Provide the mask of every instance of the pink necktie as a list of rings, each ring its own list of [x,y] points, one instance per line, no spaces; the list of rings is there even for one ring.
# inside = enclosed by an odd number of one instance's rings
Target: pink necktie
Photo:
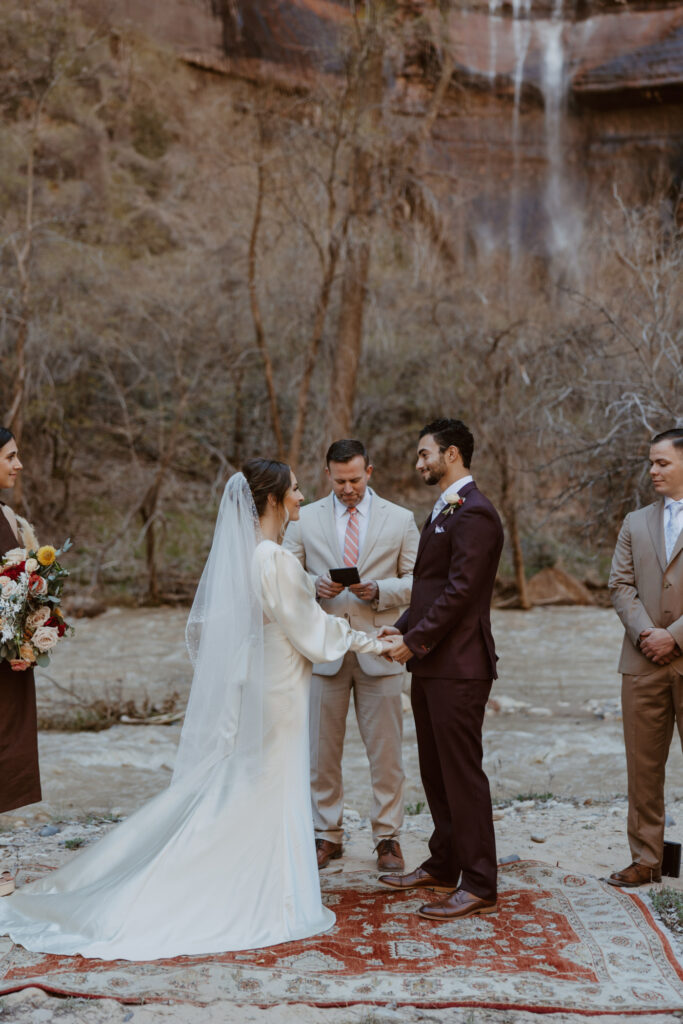
[[[343,557],[345,565],[349,566],[353,566],[357,565],[359,552],[359,537],[358,514],[356,507],[348,509],[348,521],[345,536]]]

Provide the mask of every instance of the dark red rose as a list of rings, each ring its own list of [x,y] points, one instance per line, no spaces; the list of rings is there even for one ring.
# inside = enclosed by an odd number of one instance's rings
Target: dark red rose
[[[21,562],[14,565],[3,568],[0,572],[0,574],[5,576],[15,581],[16,581],[24,570],[25,562]]]

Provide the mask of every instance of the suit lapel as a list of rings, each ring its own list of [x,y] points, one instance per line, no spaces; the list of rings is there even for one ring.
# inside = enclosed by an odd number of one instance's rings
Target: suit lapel
[[[657,558],[663,572],[666,567],[666,563],[665,545],[663,525],[663,501],[660,500],[649,506],[646,511],[646,520],[648,531],[656,553]],[[680,536],[674,552],[675,553],[681,541]]]
[[[367,560],[369,554],[373,549],[383,527],[388,514],[387,505],[373,492],[370,510],[368,525],[365,537],[363,541],[358,563],[358,569],[362,579],[363,574],[362,570]]]
[[[417,569],[422,555],[431,537],[435,532],[437,526],[443,526],[447,515],[449,517],[457,515],[459,508],[450,513],[446,507],[433,521],[429,518],[425,524],[422,531],[415,564],[414,569],[414,573]],[[459,493],[465,499],[470,492],[476,489],[476,484],[472,482],[464,486]]]
[[[336,527],[334,504],[331,495],[321,501],[318,508],[319,514],[319,522],[329,550],[339,556],[339,566],[343,566],[343,552],[340,552],[339,544]]]

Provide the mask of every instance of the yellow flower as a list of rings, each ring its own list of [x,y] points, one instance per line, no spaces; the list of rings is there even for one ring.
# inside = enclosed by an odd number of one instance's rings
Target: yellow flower
[[[36,554],[36,558],[40,564],[45,567],[52,565],[56,557],[56,550],[51,546],[47,545],[39,548]]]

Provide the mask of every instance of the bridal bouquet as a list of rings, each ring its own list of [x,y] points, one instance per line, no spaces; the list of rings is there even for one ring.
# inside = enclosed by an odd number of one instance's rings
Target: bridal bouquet
[[[68,539],[60,550],[48,545],[39,547],[36,551],[19,548],[12,549],[0,557],[0,660],[7,660],[15,671],[25,670],[35,664],[43,667],[49,663],[49,655],[60,640],[74,630],[64,620],[60,607],[61,596],[64,580],[70,573],[59,564],[58,558],[72,546]]]

